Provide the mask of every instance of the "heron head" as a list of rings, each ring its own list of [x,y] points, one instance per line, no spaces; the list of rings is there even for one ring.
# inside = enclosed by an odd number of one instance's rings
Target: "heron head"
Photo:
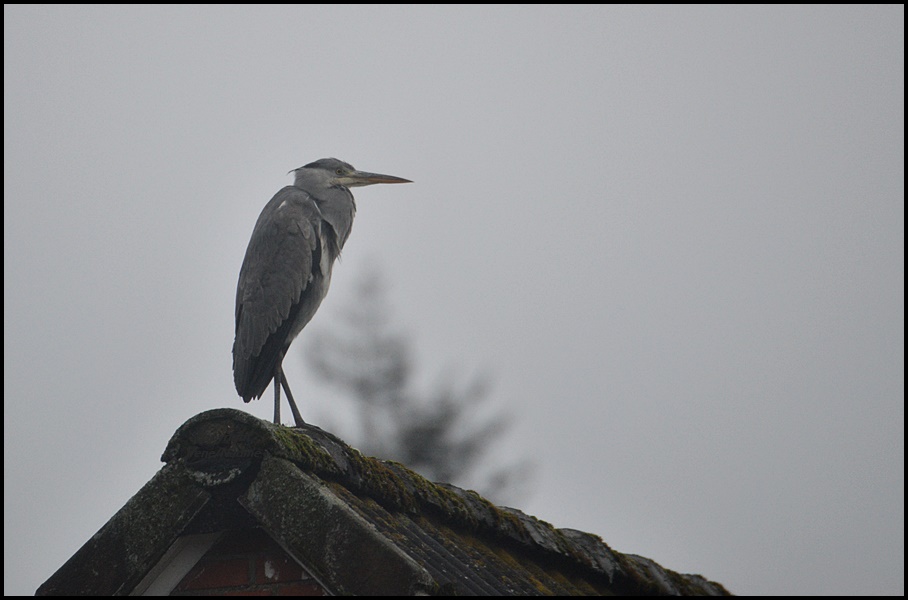
[[[383,183],[407,183],[412,181],[400,177],[357,170],[350,164],[335,158],[323,158],[308,164],[295,170],[298,181],[301,176],[307,179],[317,178],[327,182],[331,186],[355,187]]]

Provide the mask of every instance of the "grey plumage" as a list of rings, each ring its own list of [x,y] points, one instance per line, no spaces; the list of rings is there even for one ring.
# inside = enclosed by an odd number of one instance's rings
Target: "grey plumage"
[[[349,164],[334,158],[318,160],[295,170],[295,183],[279,191],[264,208],[255,225],[239,276],[236,298],[236,335],[233,348],[233,364],[236,389],[245,402],[261,397],[270,382],[275,381],[275,422],[279,422],[279,388],[284,387],[298,426],[302,421],[282,372],[281,362],[289,345],[315,314],[329,287],[333,265],[349,237],[356,208],[350,188],[378,183],[404,183],[410,180],[391,176],[357,171]]]

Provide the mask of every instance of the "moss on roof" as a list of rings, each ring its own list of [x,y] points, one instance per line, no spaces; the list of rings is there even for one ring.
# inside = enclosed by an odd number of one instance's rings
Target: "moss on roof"
[[[281,459],[320,481],[322,486],[380,532],[391,543],[418,562],[434,579],[431,590],[453,589],[468,593],[591,594],[616,593],[729,594],[722,586],[697,576],[677,574],[646,558],[614,552],[596,535],[569,529],[558,529],[518,510],[496,506],[473,491],[430,481],[399,463],[367,457],[332,434],[313,426],[293,428],[273,424],[232,409],[219,409],[200,414],[186,422],[173,436],[162,458],[169,463],[185,463],[189,469],[222,471],[227,465],[242,459],[258,465],[265,458]],[[265,485],[280,486],[280,480]]]
[[[39,588],[38,595],[101,595],[141,593],[165,554],[180,537],[192,534],[263,529],[334,594],[395,595],[638,595],[642,594],[727,595],[725,588],[698,575],[684,575],[664,568],[648,558],[615,552],[596,535],[571,529],[558,529],[518,510],[494,505],[475,492],[447,484],[431,482],[399,463],[368,457],[318,427],[289,428],[266,422],[238,410],[218,409],[197,415],[178,428],[161,457],[167,464],[65,564]]]

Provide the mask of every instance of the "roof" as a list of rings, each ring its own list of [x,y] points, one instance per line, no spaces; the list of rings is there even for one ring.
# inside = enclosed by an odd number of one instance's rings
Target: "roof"
[[[134,593],[179,538],[221,531],[261,528],[332,593],[380,595],[587,595],[620,594],[727,595],[725,588],[698,575],[683,575],[664,568],[648,558],[615,552],[596,535],[572,529],[560,529],[515,509],[494,505],[473,491],[429,481],[400,464],[364,456],[337,437],[314,426],[291,428],[263,421],[236,409],[217,409],[194,416],[177,430],[162,456],[165,466],[94,536],[38,590],[38,594],[85,594],[102,595]]]

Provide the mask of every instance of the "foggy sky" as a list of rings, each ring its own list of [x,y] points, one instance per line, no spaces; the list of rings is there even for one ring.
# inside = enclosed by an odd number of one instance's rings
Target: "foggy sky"
[[[518,508],[555,525],[596,533],[617,551],[644,555],[675,571],[700,573],[739,594],[904,594],[904,8],[900,6],[734,7],[4,6],[4,323],[5,593],[30,595],[160,469],[159,457],[175,428],[200,411],[231,406],[270,419],[270,402],[241,403],[232,385],[234,286],[258,211],[300,165],[334,155],[361,169],[403,176],[414,184],[354,189],[359,211],[327,299],[284,363],[305,419],[320,423],[339,420],[349,408],[315,383],[303,360],[307,331],[332,324],[363,278],[380,270],[393,316],[415,345],[421,382],[490,373],[493,399],[513,425],[495,449],[502,463],[528,458],[537,472]]]

